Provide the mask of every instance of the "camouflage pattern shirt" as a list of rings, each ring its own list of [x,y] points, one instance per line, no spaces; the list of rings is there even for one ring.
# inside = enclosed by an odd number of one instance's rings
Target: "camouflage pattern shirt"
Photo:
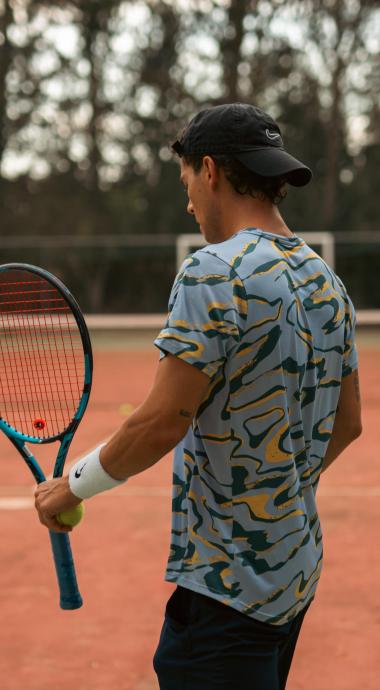
[[[210,376],[210,387],[186,435],[174,452],[172,539],[166,579],[216,599],[252,617],[275,624],[286,623],[313,599],[322,566],[322,537],[316,502],[316,489],[334,421],[342,378],[357,368],[357,354],[354,341],[355,313],[343,283],[318,255],[299,236],[285,237],[253,228],[240,231],[224,242],[204,247],[186,259],[177,276],[171,294],[167,324],[154,343],[165,353],[171,353]]]

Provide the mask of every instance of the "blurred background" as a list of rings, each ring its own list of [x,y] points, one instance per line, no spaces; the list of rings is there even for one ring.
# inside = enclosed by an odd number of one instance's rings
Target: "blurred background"
[[[171,285],[181,258],[202,240],[197,226],[186,212],[186,198],[169,145],[188,121],[200,108],[224,102],[245,101],[262,107],[280,122],[287,148],[314,170],[314,182],[304,189],[291,188],[281,208],[289,226],[321,254],[344,281],[358,312],[358,338],[364,433],[322,479],[317,498],[325,536],[325,568],[315,603],[306,619],[288,684],[289,690],[378,690],[380,625],[378,528],[380,517],[380,465],[378,435],[380,404],[380,289],[379,165],[380,161],[380,0],[225,0],[0,0],[0,263],[19,261],[37,264],[60,276],[78,299],[91,329],[95,356],[95,378],[89,409],[70,450],[69,464],[109,436],[147,395],[157,366],[158,353],[151,342],[164,322]],[[170,455],[117,491],[103,493],[86,504],[86,521],[72,536],[77,571],[85,606],[74,613],[60,612],[48,540],[34,512],[32,478],[5,437],[0,436],[0,510],[2,529],[0,584],[0,673],[4,690],[108,690],[158,690],[152,662],[171,585],[163,581],[170,540],[172,459]],[[44,446],[37,452],[48,468],[54,449]]]
[[[282,208],[290,228],[299,235],[311,232],[332,233],[335,252],[334,266],[348,288],[357,309],[377,309],[380,305],[377,274],[380,269],[379,186],[380,146],[380,10],[378,0],[76,0],[69,1],[0,0],[0,131],[1,262],[20,260],[42,265],[60,276],[69,285],[87,313],[165,313],[171,283],[176,272],[178,235],[198,232],[193,220],[185,214],[186,199],[178,180],[178,165],[170,153],[170,143],[193,114],[203,107],[223,102],[246,101],[267,109],[280,123],[288,149],[312,167],[315,182],[304,190],[291,188]]]

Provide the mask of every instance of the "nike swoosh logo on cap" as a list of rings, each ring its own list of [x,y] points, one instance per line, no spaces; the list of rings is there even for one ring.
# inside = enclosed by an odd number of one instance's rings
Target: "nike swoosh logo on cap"
[[[266,131],[266,135],[268,138],[273,140],[277,138],[280,138],[281,135],[280,134],[275,132],[270,132],[267,128]]]

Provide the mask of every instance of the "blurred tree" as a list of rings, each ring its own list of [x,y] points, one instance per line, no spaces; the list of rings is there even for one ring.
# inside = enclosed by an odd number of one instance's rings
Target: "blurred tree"
[[[0,0],[0,75],[1,89],[0,112],[3,203],[2,233],[58,234],[173,233],[195,230],[194,221],[184,213],[186,201],[178,181],[178,168],[168,149],[178,131],[200,107],[228,101],[245,100],[267,109],[280,121],[288,148],[311,166],[315,173],[314,184],[304,190],[291,190],[284,206],[287,218],[297,232],[308,230],[377,229],[377,196],[375,190],[379,151],[379,31],[380,12],[376,0],[127,0],[62,0],[57,4],[46,0]],[[94,273],[91,288],[92,309],[102,309],[111,267],[105,255]],[[146,260],[137,256],[129,269],[137,285]],[[82,262],[74,251],[65,259],[73,272],[79,272]],[[162,254],[163,274],[166,259]]]
[[[149,12],[145,28],[145,41],[137,45],[134,57],[138,57],[138,73],[131,91],[128,107],[131,120],[140,126],[134,130],[132,140],[127,143],[129,160],[117,188],[124,189],[131,205],[125,228],[129,232],[164,233],[176,233],[192,229],[191,220],[186,218],[184,212],[184,196],[178,181],[178,166],[172,159],[169,147],[176,137],[184,114],[186,118],[194,107],[194,100],[188,93],[180,60],[181,50],[189,30],[182,24],[181,14],[174,4],[161,0],[147,0],[145,4]]]
[[[6,84],[7,76],[9,72],[12,59],[12,46],[9,39],[8,32],[9,28],[12,24],[13,20],[13,14],[10,0],[3,0],[2,14],[0,16],[0,43],[1,47],[0,56],[0,165],[2,160],[7,143],[8,135],[8,119],[6,93]]]
[[[319,83],[319,120],[324,126],[322,157],[319,158],[317,172],[325,178],[322,199],[322,219],[324,230],[336,230],[339,213],[338,207],[340,183],[340,173],[350,157],[350,115],[352,115],[352,103],[356,92],[361,91],[362,107],[370,111],[378,97],[378,92],[374,91],[366,80],[364,75],[371,72],[375,62],[368,49],[368,28],[378,4],[375,0],[366,0],[362,2],[355,0],[296,0],[289,4],[293,6],[294,18],[303,28],[304,49],[308,51],[309,59],[304,61],[303,67],[298,61],[297,69],[317,76]],[[305,116],[309,113],[314,117],[310,110],[305,110]],[[356,102],[355,116],[359,115]]]
[[[241,100],[239,68],[242,62],[242,52],[244,33],[244,21],[249,11],[252,11],[252,4],[256,9],[257,3],[250,0],[231,0],[230,4],[226,12],[227,16],[227,21],[223,36],[220,43],[220,47],[223,69],[223,75],[224,91],[223,96],[227,102],[235,102]]]

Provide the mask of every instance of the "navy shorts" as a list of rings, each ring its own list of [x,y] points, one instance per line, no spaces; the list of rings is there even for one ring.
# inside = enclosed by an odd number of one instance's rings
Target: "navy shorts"
[[[282,625],[274,625],[256,620],[216,600],[178,586],[167,603],[164,622],[158,646],[153,661],[154,668],[158,677],[160,690],[284,690],[297,640],[306,610],[306,608],[291,621]]]

